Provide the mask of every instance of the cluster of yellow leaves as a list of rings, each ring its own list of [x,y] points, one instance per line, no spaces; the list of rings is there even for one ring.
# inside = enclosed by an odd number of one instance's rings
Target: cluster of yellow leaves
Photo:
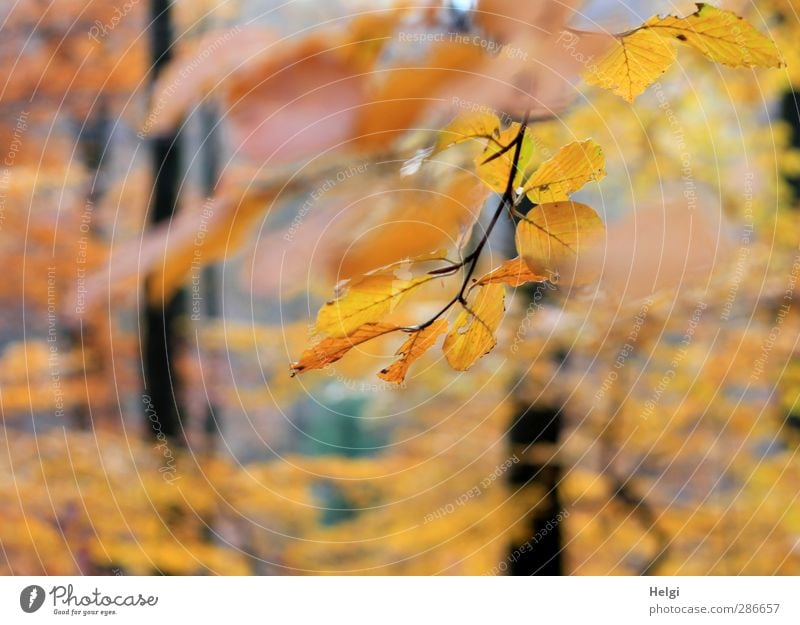
[[[503,283],[516,287],[527,281],[551,279],[567,274],[568,265],[577,259],[579,250],[597,243],[604,232],[602,221],[594,210],[583,204],[569,201],[570,195],[590,181],[597,181],[605,175],[602,149],[591,140],[569,143],[537,167],[532,133],[516,121],[504,128],[496,115],[484,112],[459,116],[440,132],[431,156],[468,141],[483,143],[483,149],[475,160],[476,173],[489,189],[503,194],[501,210],[508,201],[510,212],[526,197],[536,206],[526,215],[522,216],[517,229],[516,245],[520,256],[507,262],[476,281],[471,299],[457,298],[463,309],[444,341],[443,350],[447,361],[456,370],[466,370],[496,346],[495,333],[505,313]],[[412,335],[397,353],[402,359],[379,375],[391,382],[402,382],[411,363],[434,344],[438,336],[446,331],[447,322],[437,317],[417,327],[388,324],[384,321],[410,292],[442,275],[450,276],[475,259],[468,258],[457,265],[444,266],[417,277],[400,279],[393,265],[352,280],[342,286],[344,293],[320,309],[316,322],[315,334],[325,337],[304,352],[300,360],[291,366],[294,373],[325,367],[341,358],[349,350],[372,339],[400,329]],[[433,259],[428,254],[420,260],[427,262]]]
[[[508,462],[507,452],[498,444],[487,450],[486,441],[501,441],[509,413],[500,403],[501,384],[477,395],[465,383],[462,389],[448,388],[437,401],[420,402],[412,427],[431,429],[431,436],[419,436],[374,457],[352,458],[341,456],[312,457],[290,454],[277,460],[239,464],[231,459],[170,448],[173,470],[165,470],[167,461],[162,447],[153,442],[100,429],[91,433],[56,429],[46,434],[28,435],[7,428],[0,457],[0,512],[4,526],[0,571],[9,574],[307,574],[311,573],[486,574],[503,558],[515,521],[533,504],[507,491],[501,479],[489,479]],[[438,430],[442,405],[455,406],[467,390],[471,399],[469,405],[451,412],[447,424],[462,433],[443,450]],[[327,493],[336,493],[335,501],[327,500]],[[484,415],[476,425],[474,415]]]
[[[201,262],[217,259],[230,246],[232,230],[241,235],[276,199],[288,175],[280,169],[288,163],[314,162],[306,177],[324,170],[329,149],[364,155],[397,148],[399,142],[427,112],[426,98],[458,80],[461,71],[484,59],[474,48],[436,39],[422,59],[401,63],[386,63],[385,47],[412,12],[405,3],[394,3],[384,9],[351,17],[346,28],[325,26],[287,44],[271,32],[248,31],[238,36],[239,46],[223,46],[215,60],[186,75],[183,69],[214,40],[207,37],[181,58],[161,78],[158,113],[150,130],[159,131],[175,125],[197,97],[213,90],[225,99],[234,131],[245,154],[267,158],[276,174],[273,185],[259,195],[246,190],[246,218],[239,218],[239,201],[221,203]],[[579,253],[599,244],[603,230],[601,219],[587,205],[571,201],[570,194],[605,175],[603,150],[591,140],[571,142],[542,163],[535,155],[537,143],[529,131],[520,133],[520,123],[504,124],[484,107],[482,113],[460,116],[441,132],[431,154],[435,155],[469,140],[483,141],[483,150],[474,161],[476,174],[489,190],[505,194],[511,190],[509,211],[520,219],[515,240],[519,256],[477,280],[477,288],[504,283],[513,286],[544,277],[582,283],[594,278],[577,267]],[[735,66],[777,65],[782,62],[773,43],[731,12],[700,3],[695,13],[685,17],[653,17],[635,30],[617,36],[614,50],[587,71],[588,79],[633,99],[675,60],[674,40],[688,44],[715,61]],[[408,293],[440,273],[420,276],[407,282],[380,271],[354,276],[347,285],[348,294],[323,307],[317,320],[315,335],[322,338],[291,367],[294,373],[327,366],[357,345],[392,332],[385,319]],[[187,253],[167,263],[151,284],[154,298],[169,292],[185,278]],[[309,132],[308,120],[318,119],[331,99],[343,102],[343,112],[327,120],[326,132]],[[445,350],[447,361],[458,369],[468,369],[477,359],[479,350]],[[278,83],[299,88],[291,109],[298,115],[281,122],[286,101],[293,93],[277,90]],[[407,331],[418,347],[430,343],[413,335],[429,325],[405,326],[398,323],[393,329]],[[520,215],[516,208],[524,196],[535,205],[527,215]],[[462,288],[456,299],[470,316]],[[240,64],[242,50],[250,51],[247,65]],[[472,320],[485,328],[494,325],[478,317]],[[179,77],[183,87],[177,94],[172,86]],[[166,249],[171,257],[178,247],[173,241]],[[408,367],[393,370],[404,375]],[[470,256],[461,266],[473,264]],[[459,343],[450,337],[447,346]]]
[[[777,317],[763,302],[781,300],[786,279],[761,282],[762,265],[749,266],[732,312],[724,313],[730,283],[717,279],[704,294],[704,308],[695,299],[681,299],[664,292],[626,310],[569,311],[574,324],[584,328],[581,340],[571,344],[578,357],[557,365],[561,379],[547,394],[570,389],[569,409],[564,412],[569,434],[560,450],[562,461],[571,463],[559,492],[570,515],[565,524],[569,573],[591,575],[634,574],[663,550],[654,575],[748,574],[798,574],[800,561],[795,545],[800,531],[794,483],[798,480],[797,437],[784,421],[797,401],[796,342],[800,319],[794,310],[783,318],[781,334],[775,339],[768,360],[763,354]],[[631,492],[642,498],[650,515],[643,514],[617,493],[619,482],[626,482]],[[542,333],[531,338],[531,351],[559,349]],[[765,247],[753,255],[775,253]],[[783,403],[775,399],[783,391]]]
[[[630,103],[671,66],[676,57],[674,42],[684,43],[698,50],[712,61],[734,67],[779,67],[784,63],[774,42],[760,33],[752,26],[734,13],[707,4],[699,3],[695,12],[685,17],[668,16],[662,18],[655,15],[634,31],[617,35],[613,49],[596,64],[590,65],[582,74],[588,83],[612,90]]]
[[[251,570],[245,557],[210,540],[207,529],[220,510],[215,487],[222,488],[235,472],[234,465],[206,457],[201,471],[190,457],[170,448],[171,470],[161,449],[139,439],[106,432],[78,433],[56,428],[49,433],[31,436],[9,431],[3,445],[8,451],[0,457],[3,478],[0,482],[0,508],[4,525],[0,569],[6,574],[108,574],[112,572],[134,574],[247,574]]]
[[[569,201],[570,195],[589,182],[601,180],[605,175],[603,149],[592,140],[574,142],[564,146],[554,156],[537,165],[532,134],[526,131],[523,137],[513,185],[520,195],[525,195],[536,206],[530,213],[522,218],[517,229],[517,248],[526,269],[515,258],[479,280],[479,284],[494,282],[506,282],[512,286],[519,286],[523,275],[530,281],[546,276],[552,277],[559,273],[559,267],[567,257],[577,257],[578,248],[596,243],[603,230],[602,222],[594,210],[585,205]],[[492,114],[463,115],[444,129],[436,151],[469,139],[486,140],[486,148],[476,160],[477,173],[492,190],[503,193],[508,185],[513,154],[507,147],[519,131],[519,124],[514,122],[505,130],[500,131],[500,121]]]

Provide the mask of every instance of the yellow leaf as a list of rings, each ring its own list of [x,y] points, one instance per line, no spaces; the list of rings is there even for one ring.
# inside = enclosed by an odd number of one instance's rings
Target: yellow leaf
[[[473,139],[482,139],[497,138],[501,120],[493,113],[487,112],[460,114],[449,124],[441,130],[433,153],[435,154],[460,143]]]
[[[410,366],[435,344],[439,336],[447,330],[448,322],[443,319],[439,319],[429,326],[412,334],[402,345],[395,354],[401,357],[378,374],[381,379],[395,383],[403,382]]]
[[[504,193],[510,176],[516,148],[504,149],[513,142],[519,133],[520,125],[513,122],[508,128],[501,132],[497,140],[498,144],[492,141],[476,159],[477,172],[482,181],[494,191],[500,193]],[[530,133],[526,131],[522,141],[522,145],[517,165],[517,172],[515,177],[514,188],[518,188],[523,173],[528,167],[533,154],[534,145]]]
[[[350,350],[360,344],[398,329],[395,325],[383,323],[367,323],[353,331],[348,337],[328,337],[304,351],[299,361],[292,363],[290,367],[292,376],[310,370],[323,368],[330,364],[339,360]]]
[[[643,26],[663,36],[682,42],[695,48],[713,61],[735,67],[779,67],[783,65],[781,56],[774,42],[762,34],[746,21],[732,12],[701,3],[696,12],[684,18],[669,16],[662,18],[652,17]]]
[[[676,56],[675,48],[666,40],[653,31],[643,28],[626,35],[618,36],[611,51],[596,64],[590,65],[582,74],[585,82],[610,90],[631,102],[670,67]]]
[[[498,284],[491,284],[479,287],[473,302],[461,312],[452,328],[445,338],[443,349],[448,362],[455,370],[466,371],[479,359],[493,349],[497,342],[494,333],[502,320],[505,309],[504,304],[505,293],[504,287]]]
[[[574,142],[561,148],[555,156],[544,163],[535,171],[525,184],[525,191],[532,202],[537,203],[553,202],[569,199],[569,194],[577,190],[589,181],[601,179],[605,175],[604,166],[605,161],[602,148],[591,140],[580,142]]]
[[[524,260],[520,256],[505,262],[495,269],[478,280],[477,285],[483,285],[497,283],[503,283],[513,287],[518,287],[528,282],[543,282],[547,280],[547,276],[534,273],[528,267]]]
[[[532,272],[538,274],[548,274],[552,276],[567,274],[573,268],[580,249],[598,242],[604,232],[603,223],[595,211],[587,205],[575,202],[557,202],[543,204],[532,209],[517,226],[515,242],[518,252]]]
[[[692,46],[711,60],[734,67],[780,67],[784,65],[776,44],[736,14],[699,2],[697,12],[685,17],[668,16],[663,18],[655,16],[646,21],[642,26],[627,34],[618,35],[615,46],[598,64],[588,67],[582,74],[588,83],[612,90],[631,102],[670,67],[676,56],[672,43],[676,41]]]
[[[345,294],[335,300],[327,303],[319,311],[316,323],[316,332],[333,337],[347,336],[365,324],[379,321],[393,310],[406,295],[414,288],[433,279],[434,276],[426,275],[409,279],[400,279],[394,271],[386,271],[367,275],[347,284]]]

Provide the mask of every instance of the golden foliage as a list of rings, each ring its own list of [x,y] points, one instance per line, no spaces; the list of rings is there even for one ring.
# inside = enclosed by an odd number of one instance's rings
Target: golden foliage
[[[363,325],[350,332],[348,335],[331,337],[326,338],[306,350],[299,361],[291,365],[292,375],[312,369],[320,369],[340,359],[349,351],[358,345],[382,335],[399,330],[398,326],[390,324],[370,322]]]
[[[479,396],[470,381],[447,378],[432,365],[402,397],[394,387],[366,400],[365,416],[381,403],[399,405],[389,442],[371,457],[284,455],[282,460],[247,464],[173,449],[177,470],[164,472],[162,448],[97,427],[91,434],[57,428],[34,437],[7,428],[0,463],[0,516],[4,524],[0,570],[6,573],[53,574],[122,572],[192,574],[307,573],[482,574],[502,560],[520,522],[544,494],[532,488],[512,499],[503,478],[484,488],[483,481],[508,463],[502,448],[513,413],[505,393],[513,382],[503,366]],[[348,280],[343,296],[320,310],[317,331],[324,335],[292,367],[294,372],[325,368],[366,343],[401,331],[408,335],[379,377],[397,384],[446,331],[444,358],[457,370],[467,370],[495,346],[505,307],[505,288],[563,276],[604,232],[598,214],[568,196],[604,173],[605,164],[635,163],[630,179],[604,181],[604,194],[620,200],[631,187],[638,199],[665,180],[681,180],[681,156],[667,109],[697,146],[692,171],[699,185],[725,180],[719,203],[732,216],[749,210],[763,240],[775,240],[775,264],[748,272],[737,296],[754,309],[762,297],[782,298],[798,232],[787,186],[774,171],[777,161],[786,173],[797,167],[787,131],[726,111],[723,103],[775,102],[787,76],[727,76],[722,86],[690,58],[687,67],[709,82],[706,94],[655,94],[670,107],[623,111],[602,92],[588,106],[575,106],[557,123],[536,122],[536,146],[531,130],[523,134],[519,160],[513,142],[521,127],[490,113],[457,117],[435,140],[439,163],[422,162],[420,178],[374,177],[348,225],[353,254],[333,253],[325,260]],[[759,381],[748,378],[777,322],[763,307],[725,326],[705,321],[683,353],[670,339],[687,331],[670,300],[658,300],[613,390],[596,400],[620,354],[597,358],[592,348],[608,341],[603,315],[618,314],[607,300],[563,308],[558,328],[526,313],[520,359],[535,395],[543,379],[570,390],[573,427],[557,460],[569,469],[559,489],[571,516],[565,521],[567,561],[575,573],[635,572],[660,546],[656,534],[621,499],[616,478],[621,475],[646,497],[671,545],[658,573],[798,573],[797,540],[800,518],[793,507],[799,478],[795,449],[785,442],[786,414],[797,406],[796,370],[778,371],[794,354],[798,325],[788,320]],[[235,142],[249,158],[274,155],[267,184],[224,186],[211,211],[190,202],[158,242],[127,247],[125,281],[102,273],[99,278],[135,292],[140,270],[153,276],[149,293],[157,301],[184,282],[200,249],[200,265],[226,258],[252,234],[278,197],[291,201],[331,167],[321,154],[344,145],[400,163],[408,157],[396,140],[409,139],[442,85],[475,68],[476,47],[434,46],[415,63],[380,64],[402,13],[372,14],[291,42],[261,30],[242,34],[169,95],[166,87],[220,36],[217,31],[184,56],[161,83],[168,102],[153,129],[165,129],[212,88],[230,107]],[[37,154],[27,144],[4,195],[2,242],[12,268],[24,258],[27,270],[6,280],[2,295],[41,305],[49,297],[42,276],[51,262],[72,271],[76,253],[73,239],[56,241],[56,232],[77,230],[87,176],[34,172]],[[694,47],[714,61],[732,65],[774,65],[780,61],[772,43],[730,13],[704,5],[688,18],[656,18],[621,36],[592,79],[631,100],[673,62],[675,40]],[[302,347],[307,328],[302,320],[277,328],[223,320],[200,327],[197,336],[216,352],[212,375],[254,350],[258,359],[257,392],[216,381],[212,393],[240,408],[293,406],[301,392],[361,383],[361,361],[306,386],[286,383],[285,352]],[[487,270],[466,249],[469,230],[490,190],[505,194],[514,165],[513,196],[490,208],[513,215],[525,192],[536,205],[516,226],[518,255],[454,293],[461,310],[451,327],[443,314],[422,330],[391,323],[397,303],[413,291],[408,311],[429,319],[442,307],[433,281],[453,285],[453,276]],[[5,424],[15,425],[7,411],[51,411],[49,345],[37,340],[5,346],[0,365]],[[89,350],[61,353],[65,406],[97,409],[94,387],[113,385],[85,368],[105,369]],[[44,76],[41,94],[61,94],[71,82],[93,94],[106,77],[96,64],[84,75],[59,54],[48,71],[33,47],[28,66]],[[508,13],[478,17],[486,30],[514,43],[519,22],[545,9],[503,0],[486,5]],[[141,79],[140,49],[109,83],[125,92]],[[783,21],[774,30],[788,57],[796,59],[796,28]],[[293,141],[287,139],[327,112],[332,101],[348,111]],[[138,358],[136,340],[128,351],[114,327],[113,362]],[[22,73],[9,83],[8,97],[29,97],[31,76]],[[95,269],[106,256],[106,245],[90,236],[85,254]],[[114,47],[66,41],[69,55],[104,53]],[[743,144],[756,189],[739,189]],[[143,200],[120,193],[111,203],[132,215]],[[676,373],[654,409],[648,403],[669,367]],[[539,141],[549,148],[565,147],[535,169]],[[406,258],[417,274],[423,262],[432,272],[408,278],[396,264]],[[298,96],[291,125],[276,114]],[[324,214],[307,231],[312,242],[330,217]],[[465,145],[470,138],[484,151],[474,162]],[[607,467],[597,448],[613,449],[614,466]],[[730,278],[712,297],[722,302],[736,276]],[[385,206],[372,198],[380,189],[393,191]],[[448,260],[440,248],[456,249],[463,264]],[[566,361],[558,355],[562,342],[578,355]],[[82,3],[69,1],[69,21],[81,13]],[[63,143],[47,165],[70,156]],[[241,59],[256,51],[254,66],[240,69]],[[590,372],[568,369],[580,361],[594,363]],[[628,341],[629,326],[607,344]],[[781,379],[783,396],[774,401],[774,381]],[[195,241],[201,226],[208,231],[202,246]],[[714,120],[705,116],[703,105],[716,107]],[[26,4],[30,24],[41,17]],[[241,140],[263,124],[251,142]],[[336,200],[354,200],[344,189]],[[545,345],[529,335],[548,335]],[[317,166],[297,167],[309,157]],[[742,136],[729,130],[742,122]]]
[[[541,165],[536,170],[525,182],[523,191],[533,203],[556,202],[569,199],[569,195],[590,181],[597,181],[605,177],[603,149],[591,140],[580,142],[573,142],[561,148],[556,155]]]
[[[614,48],[595,65],[589,67],[582,73],[587,82],[614,91],[630,103],[671,66],[676,57],[676,52],[672,44],[677,41],[693,47],[715,62],[735,67],[781,67],[783,61],[775,43],[757,31],[754,27],[732,12],[701,3],[693,14],[683,17],[669,16],[662,18],[654,16],[637,29],[617,36]]]
[[[588,67],[583,76],[587,83],[611,90],[630,103],[671,66],[676,57],[676,51],[670,43],[651,30],[642,29],[618,37],[611,52],[594,66]]]
[[[428,327],[418,331],[412,332],[410,337],[403,343],[396,353],[400,358],[377,375],[388,382],[399,383],[403,382],[407,374],[409,367],[434,345],[440,335],[447,331],[448,322],[442,319],[438,319]]]
[[[759,32],[743,18],[730,11],[717,8],[709,4],[699,3],[696,11],[686,17],[667,16],[663,18],[651,17],[642,28],[651,29],[661,36],[669,37],[697,49],[712,61],[735,67],[780,67],[783,63],[780,53],[774,42]]]
[[[494,113],[478,112],[458,116],[440,131],[433,154],[443,151],[455,145],[471,140],[498,140],[500,127],[500,120]]]
[[[352,281],[340,287],[344,292],[340,297],[321,308],[316,321],[316,331],[320,334],[335,337],[347,336],[365,324],[377,322],[392,312],[402,299],[408,295],[412,290],[433,279],[430,275],[407,279],[400,279],[394,270],[374,273]]]
[[[515,238],[517,250],[531,272],[538,275],[561,276],[572,276],[579,253],[597,244],[604,233],[603,223],[595,211],[589,206],[576,202],[553,202],[534,207],[518,224]]]
[[[522,257],[516,257],[505,262],[487,274],[480,278],[477,282],[478,285],[483,285],[495,283],[503,283],[513,287],[518,287],[529,282],[542,282],[548,279],[548,276],[532,272]]]
[[[443,349],[448,362],[456,370],[465,371],[474,365],[476,361],[491,351],[497,343],[495,332],[502,321],[505,310],[504,302],[505,298],[504,288],[496,283],[477,287],[474,297],[460,314],[445,338]]]
[[[490,189],[498,193],[503,193],[507,189],[515,154],[514,149],[508,149],[508,147],[520,131],[520,124],[515,122],[501,132],[497,140],[488,143],[483,153],[475,158],[477,174]],[[533,155],[534,145],[530,133],[526,132],[523,136],[521,149],[512,186],[518,188]]]

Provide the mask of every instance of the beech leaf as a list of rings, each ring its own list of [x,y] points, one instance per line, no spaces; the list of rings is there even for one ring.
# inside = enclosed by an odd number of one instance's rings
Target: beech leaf
[[[589,83],[611,90],[631,102],[670,67],[677,54],[672,43],[677,42],[692,46],[713,61],[733,67],[782,67],[784,63],[775,43],[733,12],[698,2],[696,11],[685,17],[670,16],[662,17],[655,16],[633,31],[617,36],[615,46],[598,63],[590,66],[583,73],[584,79]]]
[[[497,138],[501,124],[499,118],[493,113],[485,112],[461,114],[440,131],[433,155],[463,142],[474,139],[482,139],[487,140],[491,137]]]
[[[516,148],[512,146],[509,150],[505,147],[512,143],[519,133],[520,124],[514,123],[501,132],[497,140],[498,144],[494,142],[489,143],[483,153],[477,156],[476,161],[477,172],[482,181],[494,191],[498,193],[505,192],[511,172]],[[513,187],[517,188],[520,184],[523,174],[528,168],[533,155],[534,147],[533,139],[527,130],[523,137]]]
[[[479,287],[469,306],[462,311],[445,339],[443,349],[448,363],[456,370],[467,371],[474,363],[493,349],[497,342],[494,334],[501,322],[505,311],[504,301],[505,297],[504,287],[497,283]]]
[[[321,369],[342,358],[345,354],[358,345],[370,340],[397,330],[397,325],[383,323],[368,323],[359,327],[348,336],[340,337],[327,337],[304,351],[299,361],[292,363],[290,368],[292,376],[312,369]]]
[[[580,189],[586,182],[603,179],[605,173],[604,168],[605,160],[601,147],[591,140],[580,142],[574,142],[562,147],[556,155],[541,165],[526,182],[524,190],[530,200],[535,203],[552,202],[569,199],[569,194]]]
[[[409,279],[400,279],[394,271],[385,271],[367,275],[345,284],[344,294],[335,300],[327,303],[320,309],[316,323],[316,332],[333,337],[347,336],[365,324],[379,321],[392,311],[409,292],[424,283],[434,279],[434,276],[426,275]]]
[[[591,207],[577,202],[566,201],[543,204],[533,208],[517,226],[515,242],[518,252],[532,273],[539,274],[559,275],[570,273],[578,256],[579,250],[597,242],[604,234],[604,227],[601,219]]]
[[[711,5],[700,3],[696,12],[686,17],[669,16],[662,18],[654,17],[647,21],[644,26],[653,30],[659,34],[692,46],[713,61],[734,67],[781,67],[783,63],[781,56],[774,42],[757,30],[741,17],[730,11],[717,8]]]
[[[532,272],[521,257],[516,257],[505,262],[478,280],[477,285],[483,285],[501,283],[514,287],[518,287],[529,282],[543,282],[547,280],[547,276]]]
[[[439,336],[447,330],[448,322],[443,319],[439,319],[426,328],[413,333],[401,346],[396,353],[400,358],[379,373],[378,377],[389,382],[400,383],[404,381],[410,366],[435,344]]]
[[[588,83],[610,90],[631,102],[671,66],[676,57],[676,52],[672,44],[651,30],[641,29],[626,35],[618,36],[610,52],[595,65],[590,65],[583,73],[584,80]]]

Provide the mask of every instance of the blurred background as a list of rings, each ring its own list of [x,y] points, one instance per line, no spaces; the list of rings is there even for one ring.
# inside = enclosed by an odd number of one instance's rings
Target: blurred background
[[[506,1],[401,3],[336,0],[22,0],[0,6],[1,29],[0,315],[0,573],[9,574],[433,575],[800,574],[800,365],[796,292],[800,263],[797,191],[800,187],[799,18],[795,0],[722,1],[776,41],[788,65],[780,70],[726,69],[683,47],[674,66],[633,105],[580,81],[578,51],[553,42],[566,26],[603,33],[624,32],[655,14],[691,11],[692,3],[631,0],[549,3],[529,9],[530,30],[516,31],[516,7]],[[607,177],[575,195],[601,213],[609,234],[601,252],[585,261],[601,268],[598,282],[580,287],[534,283],[510,290],[496,349],[468,372],[453,372],[437,351],[422,357],[399,387],[374,377],[398,347],[381,341],[324,369],[290,378],[289,367],[306,346],[316,313],[339,281],[415,254],[460,245],[496,200],[478,192],[459,151],[417,171],[407,163],[457,112],[484,106],[518,119],[527,98],[545,111],[531,128],[543,158],[568,142],[590,137],[605,149]],[[432,55],[436,33],[479,33],[481,61]],[[510,223],[492,237],[483,270],[515,254]],[[512,98],[496,85],[509,85],[525,69],[529,91]],[[392,100],[400,106],[353,120],[351,111]],[[439,307],[432,295],[413,304],[418,319]],[[406,75],[414,67],[434,68],[443,75]],[[375,54],[365,42],[386,42]]]

